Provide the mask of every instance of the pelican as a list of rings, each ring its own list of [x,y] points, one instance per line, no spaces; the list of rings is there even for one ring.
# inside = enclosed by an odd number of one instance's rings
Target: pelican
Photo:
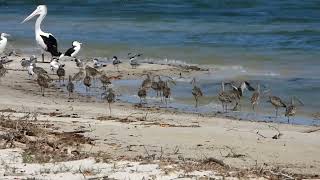
[[[71,57],[74,58],[79,52],[81,48],[82,43],[81,43],[77,41],[73,41],[72,46],[72,47],[67,50],[64,54],[61,54],[59,58],[61,58],[65,56]]]
[[[58,50],[58,46],[56,38],[50,33],[43,32],[40,27],[42,22],[47,14],[47,7],[44,5],[39,5],[27,18],[22,21],[22,23],[29,21],[29,20],[38,15],[39,15],[36,21],[35,26],[35,33],[37,44],[41,47],[42,51],[42,60],[44,63],[44,51],[49,52],[53,57],[57,57],[61,55],[61,54]]]
[[[7,43],[7,37],[10,36],[9,34],[5,33],[1,33],[0,48],[0,54],[2,54],[5,50]]]

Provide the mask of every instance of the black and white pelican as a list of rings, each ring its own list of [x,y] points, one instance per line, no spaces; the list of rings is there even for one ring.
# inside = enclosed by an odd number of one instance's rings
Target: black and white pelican
[[[44,61],[44,51],[49,52],[53,57],[57,57],[61,55],[61,54],[58,50],[58,46],[56,38],[50,33],[43,32],[41,29],[41,24],[47,14],[47,7],[44,5],[40,5],[38,6],[37,6],[36,10],[33,11],[22,23],[29,21],[29,20],[38,15],[39,15],[36,21],[35,26],[35,33],[37,44],[41,47],[42,51],[42,61]]]
[[[61,54],[59,58],[61,58],[65,56],[71,57],[74,58],[79,52],[81,48],[81,44],[83,44],[77,41],[73,41],[72,46],[72,47],[67,50],[64,54]]]
[[[0,48],[0,56],[3,52],[4,54],[5,49],[7,45],[7,37],[10,36],[9,34],[5,33],[1,33]]]

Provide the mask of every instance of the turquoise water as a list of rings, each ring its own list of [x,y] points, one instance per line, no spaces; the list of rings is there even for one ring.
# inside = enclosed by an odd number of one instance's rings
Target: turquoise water
[[[68,48],[74,39],[84,43],[80,56],[87,57],[110,57],[116,55],[124,60],[128,52],[140,52],[144,54],[143,58],[154,61],[161,61],[165,59],[205,66],[211,69],[210,74],[199,77],[201,86],[211,97],[215,92],[211,87],[223,80],[248,79],[256,83],[262,83],[271,88],[273,95],[277,95],[287,100],[294,95],[299,97],[305,105],[300,113],[304,116],[319,111],[320,103],[320,68],[320,2],[316,0],[303,1],[299,0],[202,0],[167,0],[159,1],[151,0],[141,1],[113,0],[107,1],[101,0],[79,1],[72,0],[38,1],[33,2],[20,0],[10,1],[1,0],[0,5],[0,31],[6,32],[12,35],[9,41],[11,46],[21,48],[27,52],[36,52],[34,38],[34,22],[19,24],[23,19],[33,11],[38,3],[45,3],[48,7],[48,14],[44,22],[42,29],[55,35],[59,42],[61,52]],[[183,101],[192,101],[189,96]]]

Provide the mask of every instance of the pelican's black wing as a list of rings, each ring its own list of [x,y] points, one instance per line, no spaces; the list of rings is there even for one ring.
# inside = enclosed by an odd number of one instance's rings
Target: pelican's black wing
[[[43,36],[45,35],[40,35],[47,47],[47,49],[46,50],[51,53],[52,56],[60,56],[61,54],[62,53],[58,52],[58,48],[57,41],[50,33],[49,37]]]
[[[63,54],[66,56],[71,56],[72,53],[76,51],[75,50],[73,46],[72,48],[70,48]]]

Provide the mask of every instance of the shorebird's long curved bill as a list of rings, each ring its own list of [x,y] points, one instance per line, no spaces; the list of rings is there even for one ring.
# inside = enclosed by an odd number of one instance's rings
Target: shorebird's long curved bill
[[[38,10],[36,9],[36,10],[32,12],[34,13],[31,13],[28,17],[24,19],[21,23],[23,23],[28,21],[38,14]]]

